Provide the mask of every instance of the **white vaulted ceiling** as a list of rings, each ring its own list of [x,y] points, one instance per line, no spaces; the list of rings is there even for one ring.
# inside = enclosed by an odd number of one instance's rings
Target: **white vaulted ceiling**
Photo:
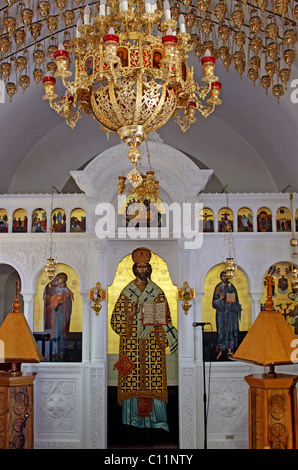
[[[272,192],[281,191],[290,184],[294,192],[298,192],[298,104],[291,103],[291,94],[294,90],[289,82],[287,93],[281,98],[280,103],[269,92],[267,97],[265,91],[257,84],[255,85],[244,76],[240,79],[239,75],[231,68],[228,73],[218,60],[216,70],[222,84],[221,96],[223,103],[208,119],[202,118],[197,112],[197,122],[184,134],[173,120],[161,129],[158,133],[163,142],[183,152],[202,168],[214,169],[214,184],[207,187],[208,191],[219,191],[227,184],[230,192]],[[93,158],[109,147],[119,144],[121,138],[111,134],[108,140],[96,121],[90,116],[85,115],[73,130],[42,100],[43,92],[42,84],[37,89],[35,84],[23,94],[20,89],[10,104],[7,95],[5,103],[0,104],[0,126],[1,130],[0,157],[0,193],[46,193],[51,191],[51,186],[55,185],[59,189],[71,192],[77,189],[74,182],[70,182],[70,171],[82,168]],[[203,72],[197,59],[193,58],[190,63],[196,64],[196,78],[199,82]],[[297,61],[292,67],[292,80],[298,79]]]

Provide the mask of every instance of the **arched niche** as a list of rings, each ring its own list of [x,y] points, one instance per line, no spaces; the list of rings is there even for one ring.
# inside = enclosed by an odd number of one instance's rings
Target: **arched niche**
[[[252,211],[248,208],[246,207],[242,207],[242,208],[238,210],[237,217],[237,228],[238,232],[252,232],[253,230],[253,215]]]
[[[218,216],[218,232],[223,232],[234,231],[234,220],[233,211],[230,209],[226,207],[219,209]]]
[[[36,208],[32,213],[32,217],[31,232],[36,233],[43,233],[47,232],[47,215],[46,211],[42,208]]]
[[[56,271],[52,281],[49,280],[45,272],[43,270],[38,277],[36,284],[36,293],[34,300],[33,332],[37,342],[44,357],[44,362],[80,362],[82,358],[82,316],[83,312],[82,299],[80,292],[80,281],[78,275],[74,269],[66,264],[58,263],[56,266]]]
[[[8,214],[6,210],[2,208],[0,210],[0,233],[7,233],[8,231],[8,222],[9,224]]]
[[[156,200],[152,200],[145,198],[141,204],[138,200],[138,195],[134,193],[123,198],[120,204],[118,204],[117,223],[117,227],[127,227],[131,223],[139,227],[161,227],[165,225],[166,221],[166,211],[164,202],[160,198],[156,198]]]
[[[199,215],[199,231],[208,232],[214,232],[214,214],[211,208],[204,208],[200,210]]]
[[[205,335],[204,339],[206,350],[206,361],[210,360],[214,361],[221,360],[229,360],[227,355],[228,349],[228,344],[226,352],[217,359],[218,351],[216,347],[218,330],[216,316],[216,310],[213,305],[213,301],[218,284],[222,282],[220,276],[225,267],[224,263],[220,263],[209,270],[204,281],[204,294],[202,298],[202,321],[210,323],[211,325],[205,327],[204,334]],[[238,267],[230,283],[237,289],[238,300],[242,308],[239,320],[239,331],[238,346],[244,338],[251,325],[251,301],[249,291],[249,285],[246,275],[242,269]]]
[[[291,223],[291,214],[289,209],[285,207],[279,207],[276,212],[276,231],[279,232],[291,232],[292,228]]]
[[[74,209],[73,209],[70,215],[70,232],[78,233],[81,232],[85,232],[86,230],[86,214],[84,210],[80,208],[76,208]]]
[[[17,233],[22,233],[27,232],[28,224],[28,218],[26,210],[22,208],[18,208],[20,209],[15,210],[13,216],[12,228],[12,232]]]
[[[51,216],[52,224],[52,228],[53,232],[66,232],[66,213],[64,209],[60,208],[55,208],[52,212]]]
[[[12,312],[12,304],[14,300],[16,293],[16,282],[19,281],[19,300],[21,305],[20,309],[22,313],[24,307],[23,298],[21,292],[21,281],[20,276],[16,269],[10,265],[1,263],[0,266],[0,326],[1,326],[6,317],[8,313]]]
[[[272,215],[271,211],[267,208],[265,207],[261,207],[257,212],[257,231],[260,232],[272,232]]]
[[[291,281],[293,266],[292,262],[288,261],[278,261],[272,264],[265,272],[263,280],[263,293],[261,299],[261,307],[265,310],[265,303],[267,299],[267,288],[265,284],[266,278],[268,276],[272,276],[274,285],[273,290],[273,294],[274,310],[281,312],[284,317],[297,336],[298,336],[298,307],[297,302],[290,300],[289,295],[292,290]],[[294,267],[298,267],[294,265]]]
[[[178,446],[178,360],[177,356],[172,356],[168,347],[166,351],[166,368],[168,392],[167,417],[170,430],[168,436],[166,432],[159,429],[139,429],[132,426],[123,425],[121,417],[121,408],[117,403],[118,372],[113,365],[119,360],[119,335],[115,333],[111,326],[111,320],[113,311],[118,298],[122,290],[127,284],[135,279],[132,269],[134,263],[130,252],[119,261],[112,284],[108,288],[107,340],[108,358],[108,422],[110,423],[108,431],[108,442],[110,445],[121,444],[126,445],[132,437],[135,443],[146,443],[146,437],[158,442],[162,433],[165,440],[176,441]],[[178,329],[177,287],[173,283],[166,263],[161,256],[151,251],[152,255],[150,261],[152,268],[151,280],[155,283],[164,291],[168,301],[173,326]],[[154,375],[154,370],[152,370],[150,375]]]

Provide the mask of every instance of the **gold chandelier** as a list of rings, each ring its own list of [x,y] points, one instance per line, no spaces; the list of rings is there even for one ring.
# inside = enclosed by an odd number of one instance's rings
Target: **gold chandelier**
[[[89,4],[84,9],[84,23],[78,25],[76,36],[70,40],[69,46],[75,58],[75,77],[73,82],[68,80],[72,74],[70,70],[70,52],[61,44],[54,54],[57,70],[54,75],[48,75],[43,78],[45,93],[43,98],[73,128],[83,113],[92,114],[106,132],[117,133],[130,148],[128,156],[134,166],[133,183],[143,178],[137,171],[136,166],[140,158],[139,144],[152,132],[161,128],[173,115],[183,131],[187,130],[192,122],[196,121],[194,114],[197,108],[204,117],[208,117],[221,102],[219,95],[221,85],[214,74],[215,58],[208,52],[202,59],[205,86],[200,86],[193,80],[194,69],[188,67],[186,60],[190,45],[191,36],[187,33],[183,15],[181,15],[177,32],[177,20],[171,18],[170,7],[166,0],[162,11],[156,4],[141,0],[134,1],[101,0],[98,13],[91,22]],[[67,92],[59,102],[55,101],[59,97],[55,92],[56,78],[61,78]],[[161,31],[161,36],[153,34],[153,29],[158,26]],[[178,114],[181,109],[185,112],[183,118]]]
[[[101,0],[98,13],[91,22],[89,4],[84,9],[84,23],[78,25],[76,36],[70,40],[69,46],[75,58],[75,74],[74,81],[70,81],[70,54],[61,43],[54,55],[57,70],[53,76],[48,75],[43,78],[45,93],[43,98],[73,128],[83,113],[92,114],[106,132],[117,133],[130,148],[128,157],[133,164],[133,171],[127,176],[134,188],[142,187],[147,194],[152,186],[154,173],[147,174],[146,178],[138,171],[137,166],[141,156],[139,146],[149,134],[163,126],[173,115],[184,133],[195,120],[194,113],[197,108],[204,117],[208,117],[221,102],[219,95],[221,85],[214,74],[215,59],[208,50],[202,60],[204,73],[203,86],[199,86],[193,78],[194,68],[189,68],[186,60],[191,36],[187,33],[183,14],[179,20],[179,25],[171,16],[169,2],[165,0],[162,11],[155,2],[139,0],[110,0],[110,5],[105,0]],[[56,78],[61,78],[66,91],[62,99],[57,102],[58,96],[55,92]],[[162,35],[153,35],[153,29],[158,26]],[[182,118],[178,113],[181,109],[184,114]]]

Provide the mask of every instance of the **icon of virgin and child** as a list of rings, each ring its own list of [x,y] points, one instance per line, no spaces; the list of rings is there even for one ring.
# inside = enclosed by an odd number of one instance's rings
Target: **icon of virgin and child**
[[[52,354],[59,356],[61,360],[63,357],[65,345],[65,341],[68,337],[72,310],[72,305],[74,298],[73,292],[68,288],[67,284],[68,276],[63,272],[59,272],[51,282],[46,285],[44,292],[44,307],[45,329],[50,332],[50,338],[52,341],[53,347]]]

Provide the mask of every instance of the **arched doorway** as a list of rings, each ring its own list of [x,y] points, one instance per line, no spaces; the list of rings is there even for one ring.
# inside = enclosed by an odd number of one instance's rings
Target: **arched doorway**
[[[33,332],[45,362],[80,362],[82,359],[82,298],[80,294],[80,281],[77,273],[73,268],[65,264],[57,263],[56,268],[56,272],[54,277],[51,282],[44,271],[41,272],[37,280],[36,287],[36,294],[34,300],[34,317]]]
[[[165,352],[165,367],[160,366],[159,349],[158,340],[152,340],[150,332],[143,341],[155,343],[151,349],[144,345],[144,368],[142,369],[141,345],[128,346],[136,350],[129,350],[129,355],[133,360],[136,374],[130,378],[135,393],[135,385],[139,379],[138,373],[144,373],[143,379],[146,384],[146,390],[150,389],[150,396],[153,389],[159,394],[159,387],[162,387],[162,380],[166,380],[167,397],[166,412],[166,426],[160,426],[160,422],[156,419],[159,424],[155,425],[152,413],[148,413],[144,419],[133,419],[127,424],[127,411],[126,404],[119,406],[119,389],[123,384],[117,363],[123,354],[121,334],[116,334],[115,321],[121,321],[115,318],[115,312],[120,304],[119,298],[136,277],[132,270],[134,263],[131,253],[119,262],[112,285],[108,288],[108,330],[107,334],[108,364],[108,448],[144,448],[148,447],[173,448],[178,448],[178,361],[177,348],[171,344],[166,333],[167,345]],[[159,287],[164,294],[169,307],[169,314],[168,319],[173,327],[173,331],[177,329],[177,287],[173,284],[166,264],[160,256],[151,252],[150,264],[152,268],[151,280]],[[138,406],[138,417],[140,409],[139,401],[133,406]],[[157,326],[166,330],[168,324],[163,327]],[[152,298],[156,293],[152,290]]]
[[[21,280],[19,275],[17,271],[11,265],[5,264],[0,264],[0,326],[1,326],[7,315],[9,313],[12,311],[12,304],[14,300],[16,293],[16,282],[19,281],[19,299],[21,306],[20,308],[23,313],[23,298],[21,292]]]

